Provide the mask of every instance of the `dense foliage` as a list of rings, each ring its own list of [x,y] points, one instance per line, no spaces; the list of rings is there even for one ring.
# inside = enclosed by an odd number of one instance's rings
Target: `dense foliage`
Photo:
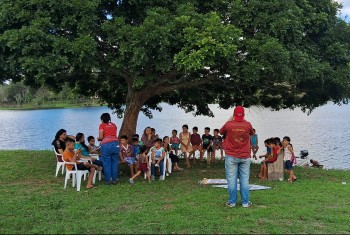
[[[83,95],[96,94],[120,115],[124,114],[122,133],[130,133],[135,131],[139,110],[152,117],[150,109],[160,109],[159,102],[174,104],[196,114],[212,115],[207,103],[217,103],[225,109],[242,102],[245,106],[261,105],[275,109],[300,107],[311,110],[330,101],[338,103],[346,102],[349,96],[350,26],[336,16],[341,5],[332,0],[155,0],[44,0],[1,0],[0,8],[0,80],[22,81],[33,86],[46,84],[59,91],[66,81]]]

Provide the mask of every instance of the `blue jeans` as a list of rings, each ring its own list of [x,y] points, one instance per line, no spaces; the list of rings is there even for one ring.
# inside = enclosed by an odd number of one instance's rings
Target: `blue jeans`
[[[235,204],[237,200],[237,177],[239,177],[240,181],[240,190],[242,201],[242,205],[247,205],[249,202],[249,187],[250,165],[250,158],[242,159],[229,156],[225,156],[225,160],[226,176],[228,184],[228,190],[229,196],[228,203]]]
[[[110,183],[110,182],[112,178],[112,182],[116,182],[118,177],[118,164],[120,148],[119,147],[119,143],[116,141],[112,142],[108,143],[102,144],[100,149],[101,153],[101,159],[103,163],[103,168],[104,172],[105,180],[106,183]]]
[[[162,162],[165,160],[162,160],[161,162],[160,160],[159,166],[160,170],[159,168],[160,174],[160,176],[163,176],[163,167],[164,169],[163,165],[164,167],[164,162]],[[155,172],[155,164],[151,164],[151,175],[154,176]],[[157,163],[157,160],[156,161]]]

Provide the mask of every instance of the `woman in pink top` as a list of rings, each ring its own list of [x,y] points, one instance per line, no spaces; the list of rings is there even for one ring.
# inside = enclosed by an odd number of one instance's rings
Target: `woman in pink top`
[[[98,140],[101,141],[101,145],[100,149],[101,153],[101,159],[103,163],[105,182],[108,186],[111,182],[116,185],[118,176],[118,162],[120,149],[118,140],[117,135],[117,126],[111,122],[111,118],[109,113],[103,113],[101,116],[101,123],[99,126],[99,133]]]

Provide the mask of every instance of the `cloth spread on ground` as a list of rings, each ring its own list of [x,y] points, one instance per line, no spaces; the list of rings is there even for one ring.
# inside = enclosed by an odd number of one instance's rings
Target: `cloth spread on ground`
[[[210,185],[213,187],[222,188],[226,188],[228,187],[226,179],[210,179],[204,178],[203,180],[199,180],[198,183],[201,185]],[[264,190],[271,189],[271,187],[259,185],[250,184],[249,186],[249,190],[251,191],[256,190]],[[239,191],[240,189],[239,178],[238,180],[238,184],[237,187]]]

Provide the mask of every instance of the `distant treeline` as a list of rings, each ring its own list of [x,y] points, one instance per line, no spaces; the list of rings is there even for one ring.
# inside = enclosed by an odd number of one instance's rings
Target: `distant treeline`
[[[87,103],[89,104],[94,103],[98,104],[98,97],[88,97],[81,95],[77,94],[74,89],[70,88],[67,84],[63,85],[61,92],[55,92],[51,90],[46,86],[42,86],[39,88],[35,88],[28,86],[24,85],[21,81],[17,83],[13,83],[0,85],[0,106],[4,107],[19,106],[23,105],[42,106],[46,106],[50,104],[59,103],[66,103],[70,104]]]

